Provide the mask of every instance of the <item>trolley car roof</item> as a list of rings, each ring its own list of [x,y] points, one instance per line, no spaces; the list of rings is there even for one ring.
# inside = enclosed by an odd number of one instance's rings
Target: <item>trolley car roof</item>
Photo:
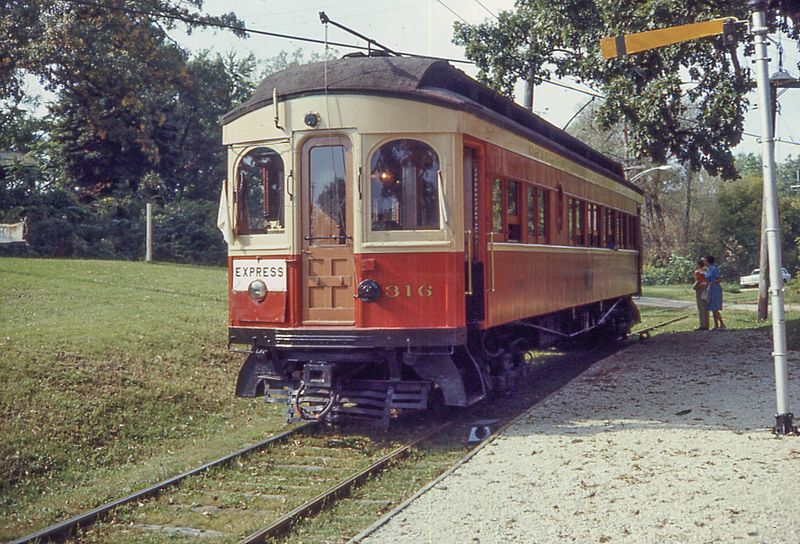
[[[543,146],[563,155],[599,173],[609,177],[641,193],[641,189],[625,180],[621,165],[501,94],[471,78],[445,61],[432,59],[382,56],[349,56],[341,59],[293,67],[274,73],[262,81],[248,100],[224,116],[222,121],[226,124],[250,112],[272,103],[274,88],[281,100],[304,96],[324,94],[358,94],[391,96],[428,102],[471,113],[519,134]]]

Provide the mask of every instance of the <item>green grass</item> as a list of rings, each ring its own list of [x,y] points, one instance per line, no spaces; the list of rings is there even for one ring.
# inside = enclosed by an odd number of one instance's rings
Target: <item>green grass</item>
[[[259,401],[235,398],[232,391],[243,356],[226,352],[226,271],[216,268],[123,262],[2,258],[0,264],[0,462],[0,541],[15,538],[133,491],[274,433],[283,425],[280,408]],[[419,469],[401,477],[387,476],[370,497],[381,499],[385,492],[393,504],[423,484],[460,452],[439,456],[430,451],[417,458]],[[769,335],[769,327],[755,322],[754,312],[724,311],[730,329],[761,328]],[[642,308],[643,328],[691,311]],[[791,349],[800,346],[800,313],[788,312],[787,329]],[[697,326],[695,315],[657,330],[653,334],[688,331]],[[367,501],[363,505],[362,524],[389,505]],[[671,288],[674,292],[685,290],[688,301],[693,296],[687,287]],[[403,487],[400,493],[391,492],[394,486]]]
[[[634,328],[634,333],[639,330],[666,322],[678,317],[687,316],[687,318],[656,329],[651,331],[651,335],[670,333],[677,333],[693,331],[698,325],[698,317],[694,310],[640,307],[642,322]],[[723,310],[722,314],[728,331],[722,334],[734,333],[739,329],[759,329],[766,335],[772,335],[771,321],[757,322],[755,311],[733,310]],[[800,311],[785,312],[785,321],[788,349],[793,350],[800,350]],[[719,334],[712,331],[704,334]]]
[[[219,268],[125,262],[2,258],[0,262],[0,405],[0,516],[6,521],[0,529],[1,541],[96,505],[101,498],[113,498],[270,434],[282,424],[278,409],[262,402],[234,398],[234,383],[244,356],[227,352],[226,270]]]
[[[643,286],[643,296],[651,297],[666,298],[676,300],[695,301],[695,294],[690,284],[685,285],[651,286]],[[737,284],[723,284],[723,298],[725,303],[746,304],[757,304],[758,292],[755,288],[741,290]],[[784,302],[791,304],[796,304],[800,303],[800,283],[796,282],[792,282],[786,286],[784,293]]]

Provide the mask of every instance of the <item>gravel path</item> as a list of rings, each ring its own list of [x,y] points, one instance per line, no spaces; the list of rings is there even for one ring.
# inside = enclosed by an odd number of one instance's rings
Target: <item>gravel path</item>
[[[485,543],[638,542],[711,543],[748,542],[778,544],[800,542],[800,526],[794,518],[800,509],[800,437],[775,438],[771,432],[775,409],[774,376],[770,335],[762,331],[732,331],[662,334],[604,360],[521,418],[517,423],[459,468],[362,541],[373,543]],[[798,405],[800,353],[789,353],[792,406]]]

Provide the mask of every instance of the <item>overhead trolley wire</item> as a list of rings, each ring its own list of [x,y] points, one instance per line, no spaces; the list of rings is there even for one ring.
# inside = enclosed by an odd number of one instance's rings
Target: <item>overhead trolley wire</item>
[[[778,138],[773,139],[776,143],[780,143],[792,145],[799,145],[800,147],[800,142]],[[761,142],[762,137],[761,135],[749,132],[742,132],[743,135],[755,138]]]
[[[498,16],[491,11],[488,7],[479,0],[475,0],[475,2],[479,5],[493,17],[497,20],[499,21],[499,20]]]
[[[114,6],[88,0],[66,0],[73,4],[86,6],[155,18],[169,19],[202,26],[218,28],[252,34],[304,42],[366,51],[371,48],[357,45],[329,41],[301,36],[271,32],[244,26],[233,25],[205,20],[195,17],[191,17],[169,13],[151,12],[134,8]],[[418,58],[428,58],[463,64],[472,64],[471,61],[400,52],[399,55]]]
[[[370,47],[361,46],[339,42],[334,42],[296,35],[277,33],[241,25],[233,25],[205,20],[199,18],[169,13],[153,12],[134,8],[115,6],[89,0],[66,0],[73,4],[103,9],[142,16],[172,20],[209,27],[218,28],[252,34],[330,46],[365,51],[369,51]],[[398,52],[399,55],[417,58],[424,58],[442,60],[453,63],[464,64],[473,64],[473,61],[402,52]],[[569,90],[599,98],[605,98],[603,95],[549,80],[543,80],[543,82]],[[449,7],[441,0],[436,1],[468,25],[473,26],[456,12]]]
[[[589,91],[574,87],[561,83],[549,80],[542,80],[543,83],[547,83],[559,87],[576,92],[588,95],[594,98],[598,98],[605,99],[605,96],[593,91]],[[476,28],[474,24],[469,23],[466,19],[447,5],[441,0],[435,0],[456,17],[462,21],[468,26],[474,29]],[[488,7],[479,0],[474,0],[478,4],[499,22],[499,17],[492,12]]]
[[[453,15],[462,21],[467,25],[471,27],[475,25],[470,24],[467,20],[451,8],[441,0],[436,0],[438,3],[446,9]]]
[[[594,91],[586,90],[574,87],[561,83],[555,81],[547,80],[542,80],[543,83],[546,83],[569,90],[580,93],[590,96],[594,98],[599,98],[604,99],[607,98],[603,95]]]

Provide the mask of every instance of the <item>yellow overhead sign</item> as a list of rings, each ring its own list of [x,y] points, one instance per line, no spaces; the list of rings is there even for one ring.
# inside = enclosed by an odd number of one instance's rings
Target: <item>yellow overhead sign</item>
[[[617,58],[622,56],[678,43],[698,38],[723,34],[725,22],[736,22],[735,18],[727,17],[708,21],[637,33],[621,36],[609,37],[601,39],[601,52],[605,59]]]

